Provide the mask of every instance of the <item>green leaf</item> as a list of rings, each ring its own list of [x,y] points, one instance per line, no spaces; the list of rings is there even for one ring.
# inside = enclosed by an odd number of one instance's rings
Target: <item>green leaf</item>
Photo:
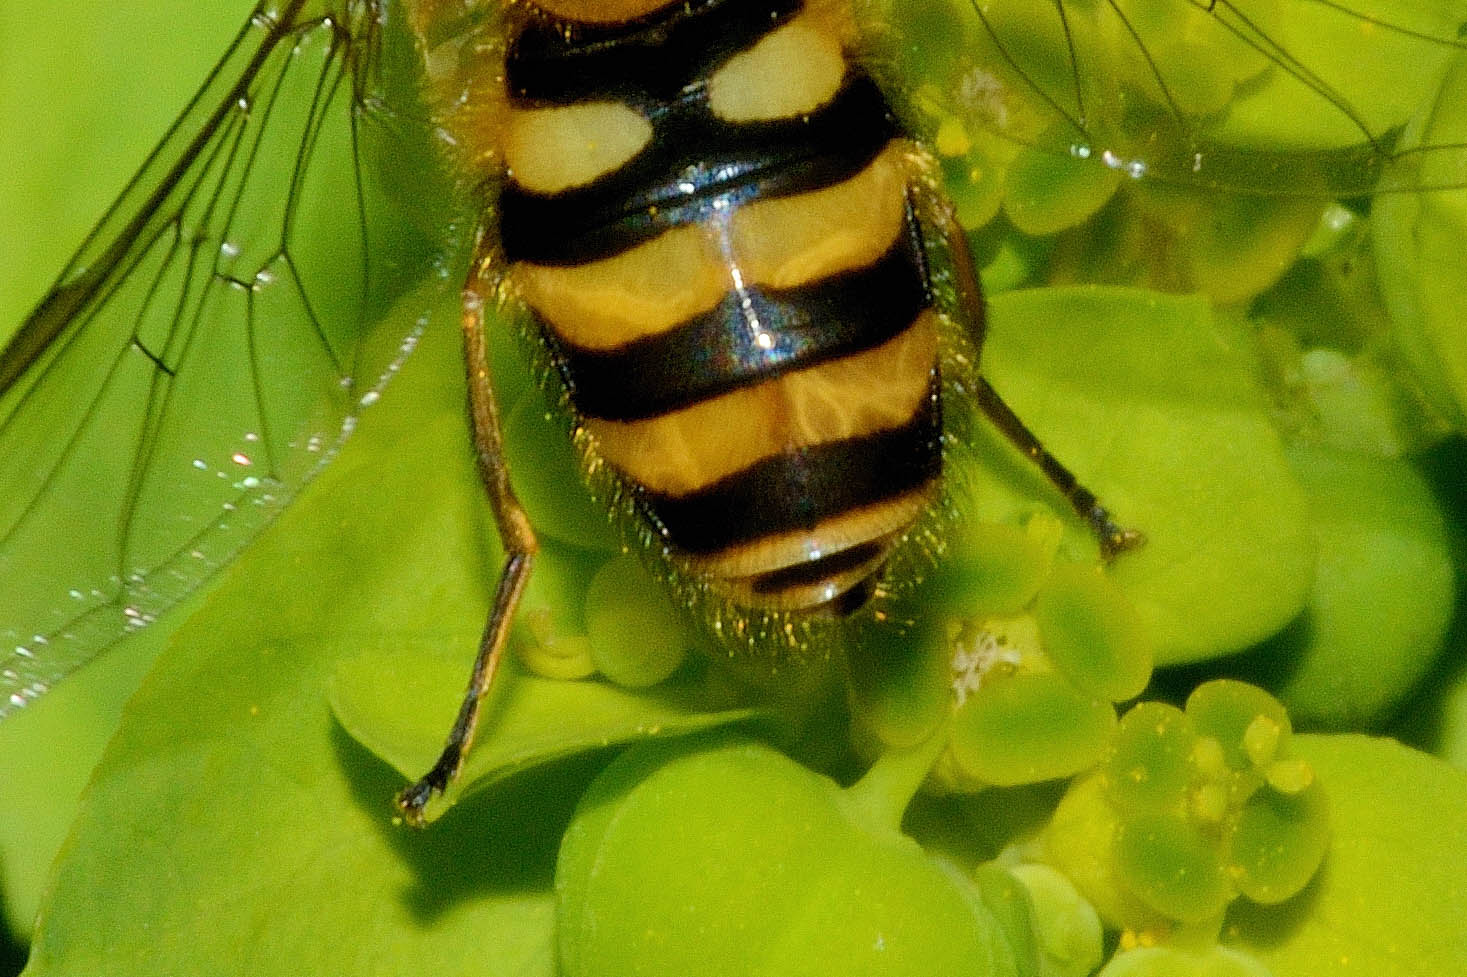
[[[1274,690],[1298,722],[1342,730],[1377,724],[1390,715],[1421,679],[1439,655],[1457,603],[1449,528],[1430,488],[1409,462],[1294,446],[1289,457],[1310,494],[1319,551],[1318,570],[1304,615],[1251,657],[1247,677]]]
[[[1436,707],[1422,717],[1437,723],[1438,728],[1432,731],[1431,740],[1432,752],[1461,769],[1467,770],[1467,671],[1459,661],[1457,669],[1448,676],[1445,688],[1440,691],[1440,701]]]
[[[879,626],[862,629],[847,648],[849,697],[856,721],[878,741],[889,747],[907,747],[922,742],[950,713],[953,703],[951,654],[945,634],[934,614],[917,619],[912,626],[903,628]]]
[[[1163,916],[1132,893],[1119,869],[1115,856],[1116,843],[1123,825],[1122,816],[1110,800],[1105,776],[1093,773],[1072,781],[1041,834],[1041,856],[1043,861],[1063,873],[1095,908],[1108,928],[1139,931],[1164,929],[1170,924]]]
[[[1281,200],[1265,196],[1208,192],[1156,183],[1139,186],[1133,198],[1135,213],[1141,218],[1142,235],[1159,236],[1163,227],[1172,237],[1157,244],[1165,256],[1163,266],[1174,270],[1188,290],[1200,291],[1222,306],[1248,301],[1279,280],[1315,232],[1324,206],[1321,200],[1308,197]],[[1106,245],[1103,226],[1098,247],[1094,247],[1097,275],[1105,274],[1117,257],[1129,252],[1134,262],[1135,248],[1117,250]],[[1160,287],[1169,288],[1164,277],[1153,277]],[[1109,275],[1100,280],[1115,280]]]
[[[1238,816],[1228,825],[1225,841],[1229,859],[1229,867],[1241,892],[1256,903],[1274,904],[1293,897],[1313,878],[1327,849],[1330,827],[1327,796],[1319,780],[1313,780],[1306,788],[1287,795],[1268,787],[1255,792]]]
[[[1174,706],[1158,702],[1144,702],[1134,707],[1122,717],[1104,769],[1107,797],[1121,813],[1179,811],[1185,804],[1186,794],[1197,774],[1194,756],[1198,737],[1187,716]]]
[[[985,373],[1018,414],[1122,523],[1145,532],[1146,546],[1118,557],[1111,571],[1151,631],[1158,665],[1210,658],[1242,649],[1274,633],[1301,610],[1312,575],[1315,552],[1305,497],[1287,462],[1256,374],[1250,338],[1237,323],[1214,314],[1204,301],[1130,289],[1079,287],[1007,293],[991,301],[991,327],[984,353]],[[1015,522],[1041,498],[1067,517],[1069,509],[1028,460],[1006,446],[990,426],[978,423],[978,463],[971,477],[971,508],[980,518]],[[1095,552],[1086,528],[1071,516],[1071,548]]]
[[[1397,330],[1398,340],[1428,399],[1459,431],[1467,430],[1467,329],[1460,311],[1467,275],[1460,258],[1467,240],[1467,191],[1462,190],[1459,154],[1444,153],[1412,154],[1413,147],[1438,143],[1460,146],[1467,134],[1467,58],[1457,55],[1435,99],[1427,101],[1403,134],[1400,170],[1392,176],[1409,184],[1459,188],[1426,194],[1385,194],[1372,219],[1382,290]]]
[[[668,596],[649,575],[638,558],[628,553],[609,560],[592,579],[586,598],[586,612],[592,657],[601,673],[616,684],[632,688],[650,687],[668,679],[698,643]]]
[[[1333,834],[1322,873],[1295,900],[1280,907],[1258,907],[1243,901],[1236,902],[1229,918],[1228,941],[1245,947],[1267,964],[1275,977],[1408,977],[1458,973],[1467,954],[1467,817],[1467,773],[1389,740],[1344,734],[1340,736],[1294,736],[1291,749],[1314,768],[1329,794]]]
[[[954,614],[971,617],[1016,615],[1031,603],[1050,573],[1062,529],[1055,519],[1043,519],[1024,527],[995,523],[979,523],[962,526],[949,542],[944,568],[935,582],[935,599]]]
[[[58,0],[39,18],[18,6],[0,12],[0,159],[6,160],[5,178],[0,184],[0,264],[0,342],[7,337],[36,302],[199,85],[252,7],[250,0],[202,4],[191,0],[164,0],[110,7],[79,0]]]
[[[550,540],[542,540],[532,574],[523,594],[510,640],[510,649],[527,670],[547,678],[562,679],[585,678],[595,673],[586,626],[585,599],[588,585],[598,567],[588,554]]]
[[[119,722],[124,703],[140,683],[168,637],[167,623],[162,622],[128,641],[24,711],[8,717],[0,727],[0,784],[4,785],[6,800],[0,807],[0,866],[3,870],[3,904],[13,933],[28,934],[43,895],[51,862],[64,841],[91,773]],[[179,621],[184,614],[173,614],[166,621]]]
[[[1168,918],[1194,924],[1221,914],[1233,896],[1211,840],[1184,814],[1141,812],[1122,820],[1116,840],[1116,865],[1128,889],[1150,907]]]
[[[327,708],[326,687],[339,657],[381,652],[427,635],[470,652],[495,564],[487,520],[464,441],[455,335],[450,314],[433,327],[383,403],[363,417],[360,431],[338,460],[246,555],[174,639],[133,701],[95,777],[56,870],[35,936],[30,974],[171,973],[401,974],[405,972],[551,974],[550,870],[560,830],[590,773],[586,766],[558,768],[512,786],[486,816],[464,816],[426,836],[393,828],[390,797],[403,780],[344,736]]]
[[[1213,738],[1222,748],[1224,760],[1235,771],[1245,771],[1272,761],[1292,733],[1290,718],[1283,706],[1263,689],[1236,680],[1218,679],[1201,684],[1188,696],[1185,714],[1199,735]],[[1267,745],[1259,746],[1260,739]]]
[[[1419,36],[1452,36],[1459,29],[1461,8],[1450,3],[1362,0],[1349,5],[1352,16],[1342,16],[1330,4],[1270,3],[1280,14],[1266,25],[1268,41],[1309,67],[1307,74],[1276,69],[1264,73],[1264,84],[1253,86],[1230,109],[1222,133],[1237,144],[1324,147],[1353,145],[1365,141],[1367,133],[1383,133],[1404,123],[1433,88],[1454,50],[1448,45],[1421,45]],[[1333,110],[1323,94],[1353,106],[1354,115]],[[1370,30],[1370,24],[1393,24],[1392,30]]]
[[[1098,973],[1096,977],[1274,977],[1262,963],[1246,954],[1224,947],[1213,946],[1199,950],[1191,950],[1173,947],[1140,947],[1121,951]]]
[[[676,735],[746,720],[756,713],[719,699],[703,680],[702,669],[691,669],[683,679],[645,690],[628,690],[601,680],[570,681],[542,678],[523,672],[511,658],[486,703],[485,715],[475,746],[443,804],[450,805],[498,783],[518,771],[558,759],[658,735]],[[461,701],[474,646],[415,639],[397,641],[345,658],[334,673],[330,694],[333,711],[347,732],[409,780],[425,773],[436,759]]]
[[[1088,694],[1113,702],[1130,699],[1140,694],[1151,677],[1152,661],[1146,633],[1125,597],[1098,568],[1070,563],[1059,563],[1037,597],[1035,611],[1047,655],[1068,680]]]
[[[1033,908],[1033,916],[1043,960],[1044,977],[1085,977],[1093,972],[1102,960],[1102,927],[1097,913],[1065,876],[1047,865],[1031,863],[1013,866],[1008,872],[1023,884]]]
[[[1050,234],[1086,221],[1111,198],[1121,183],[1121,174],[1113,169],[1079,165],[1072,159],[1039,152],[1022,152],[1007,173],[1003,206],[1005,214],[1019,231],[1032,235]]]
[[[873,828],[833,781],[816,775],[768,747],[723,737],[646,745],[620,756],[591,787],[566,834],[555,879],[560,905],[559,954],[568,977],[775,975],[806,973],[857,975],[1028,975],[1030,945],[1013,946],[1014,934],[986,904],[994,886],[982,888],[930,858],[910,839],[887,827]],[[1010,880],[1002,910],[1027,913],[1023,895]]]
[[[984,682],[956,712],[951,739],[952,759],[965,774],[980,783],[1011,786],[1073,775],[1099,762],[1118,722],[1112,704],[1078,689],[1058,673],[1048,672],[1002,675]]]

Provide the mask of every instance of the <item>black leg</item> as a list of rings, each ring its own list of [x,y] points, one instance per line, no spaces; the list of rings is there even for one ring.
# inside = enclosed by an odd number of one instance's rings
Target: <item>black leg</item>
[[[460,710],[440,756],[428,773],[397,795],[396,802],[409,824],[422,827],[424,809],[433,796],[442,792],[457,775],[473,741],[484,696],[492,684],[503,653],[513,618],[531,571],[538,544],[527,515],[512,490],[504,461],[499,413],[487,367],[483,309],[493,292],[473,273],[463,295],[462,323],[470,418],[479,472],[489,497],[506,557]]]
[[[1007,439],[1033,461],[1042,472],[1063,494],[1072,507],[1090,526],[1098,541],[1103,558],[1108,562],[1120,553],[1144,544],[1144,536],[1140,532],[1119,526],[1093,493],[1084,487],[1073,474],[1050,453],[986,380],[980,376],[977,380],[975,394],[979,407]]]
[[[1071,506],[1090,526],[1098,541],[1102,556],[1108,562],[1120,553],[1141,546],[1145,540],[1143,533],[1119,526],[1093,493],[1080,484],[1076,476],[1049,452],[981,374],[974,378],[976,404],[1007,439],[1035,463],[1043,473],[1064,495]],[[966,238],[949,201],[932,189],[930,180],[920,173],[911,181],[911,192],[921,201],[923,217],[940,232],[951,254],[953,279],[962,324],[968,329],[975,351],[981,349],[985,328],[985,314],[981,288]]]

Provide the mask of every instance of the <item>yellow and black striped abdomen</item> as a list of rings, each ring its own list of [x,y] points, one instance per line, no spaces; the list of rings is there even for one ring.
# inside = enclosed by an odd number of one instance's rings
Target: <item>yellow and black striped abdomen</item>
[[[942,465],[937,331],[920,231],[908,197],[908,148],[878,87],[845,53],[846,5],[785,0],[693,0],[621,22],[578,24],[546,17],[525,23],[510,40],[505,72],[511,109],[504,149],[510,180],[499,201],[508,287],[534,310],[546,348],[597,455],[631,486],[641,512],[674,553],[735,603],[772,609],[848,609],[928,502]]]

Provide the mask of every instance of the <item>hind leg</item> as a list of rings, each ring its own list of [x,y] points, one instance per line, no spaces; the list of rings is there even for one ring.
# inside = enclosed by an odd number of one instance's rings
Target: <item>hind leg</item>
[[[530,520],[513,492],[504,460],[499,411],[488,371],[483,309],[493,297],[493,289],[475,272],[464,289],[462,323],[470,422],[479,471],[491,504],[506,557],[460,709],[441,754],[427,774],[397,795],[396,802],[408,823],[421,828],[424,809],[434,795],[442,793],[458,773],[474,739],[484,697],[491,687],[504,651],[514,615],[529,578],[538,545]],[[472,267],[481,268],[482,257]]]
[[[1144,544],[1144,534],[1119,525],[1093,492],[1086,488],[1070,470],[1051,454],[981,374],[974,378],[974,396],[979,409],[1011,443],[1027,456],[1060,491],[1073,509],[1091,528],[1098,541],[1103,559],[1110,561],[1120,553]],[[914,198],[925,225],[938,231],[951,255],[959,319],[968,331],[975,349],[981,348],[985,330],[985,308],[975,266],[963,231],[957,220],[951,203],[934,190],[927,181],[918,176],[910,184],[909,195]]]

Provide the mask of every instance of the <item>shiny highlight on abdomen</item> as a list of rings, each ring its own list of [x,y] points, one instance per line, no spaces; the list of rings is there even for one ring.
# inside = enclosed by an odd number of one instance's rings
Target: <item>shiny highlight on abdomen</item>
[[[908,201],[907,144],[881,92],[845,51],[835,5],[787,0],[692,0],[621,21],[532,18],[512,36],[506,64],[510,129],[519,135],[500,209],[507,287],[534,311],[555,369],[596,456],[623,479],[644,518],[680,563],[738,606],[845,614],[859,603],[889,553],[926,507],[941,471],[941,410],[937,326],[920,227]],[[561,165],[552,157],[580,140],[587,153]],[[596,119],[614,126],[597,140]]]

